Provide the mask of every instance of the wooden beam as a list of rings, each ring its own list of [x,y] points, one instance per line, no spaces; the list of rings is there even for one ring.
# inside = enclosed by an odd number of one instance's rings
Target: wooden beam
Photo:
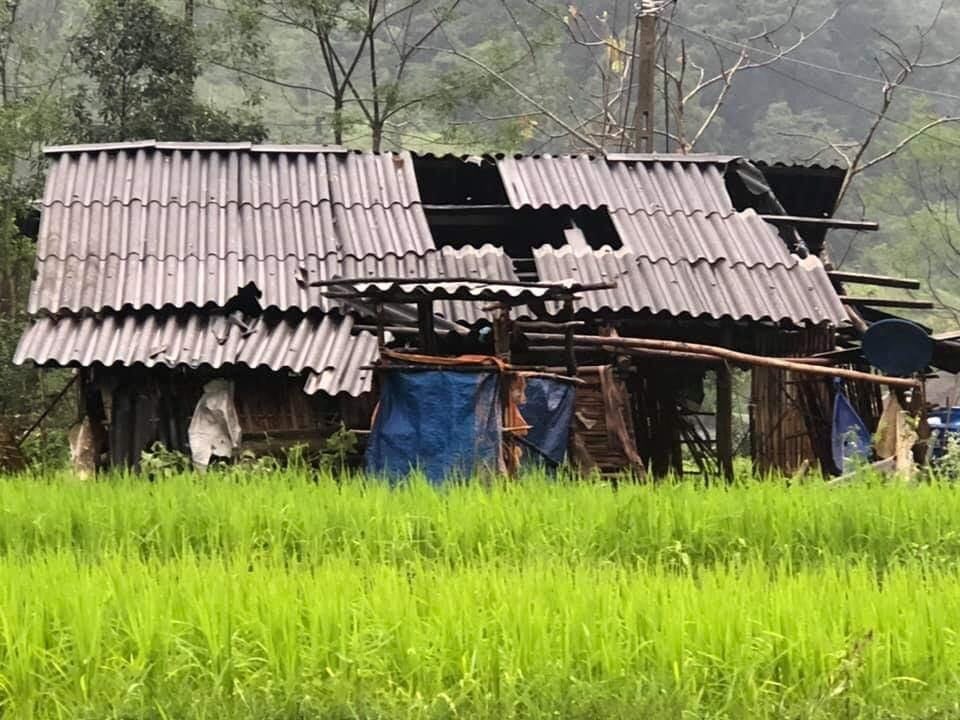
[[[731,373],[728,365],[721,363],[716,370],[716,443],[717,456],[722,474],[728,483],[732,483],[734,479],[733,456],[733,441],[732,418],[733,414],[732,381]]]
[[[856,305],[857,304],[876,307],[887,307],[930,310],[935,307],[933,302],[925,300],[883,298],[848,296],[839,296],[840,301],[846,304]]]
[[[425,354],[432,355],[436,354],[437,350],[437,342],[434,327],[433,300],[423,300],[417,303],[418,313],[418,326],[420,337],[420,344],[421,348]]]
[[[782,224],[816,226],[820,227],[842,229],[870,231],[879,231],[879,223],[871,221],[861,221],[822,217],[814,217],[783,215],[761,214],[762,219],[773,224]]]
[[[789,361],[778,358],[754,355],[716,346],[678,341],[654,339],[577,335],[574,339],[576,344],[615,348],[644,348],[675,351],[711,355],[734,363],[775,368],[803,374],[817,375],[825,377],[837,377],[903,388],[914,388],[919,386],[919,382],[914,379],[886,376],[841,368],[835,368]],[[525,336],[532,341],[556,342],[562,339],[563,334],[529,333]]]
[[[920,281],[916,279],[850,272],[836,271],[828,271],[828,275],[831,279],[842,282],[915,290],[920,290]]]

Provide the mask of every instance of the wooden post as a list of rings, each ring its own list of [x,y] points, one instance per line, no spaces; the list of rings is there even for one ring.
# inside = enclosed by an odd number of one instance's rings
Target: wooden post
[[[564,303],[564,314],[566,321],[571,323],[567,328],[565,334],[565,348],[568,374],[572,377],[576,376],[577,368],[574,339],[575,331],[575,327],[572,323],[574,316],[573,298],[568,298]]]
[[[433,303],[432,299],[418,301],[417,305],[418,311],[418,325],[420,336],[420,341],[421,349],[425,354],[432,355],[437,353],[437,344],[434,326],[434,322]]]
[[[504,304],[494,313],[493,324],[494,342],[495,354],[501,359],[509,363],[511,358],[510,342],[511,330],[510,307]]]
[[[734,477],[733,462],[733,443],[732,420],[733,407],[732,396],[732,378],[729,366],[725,362],[716,369],[716,431],[717,455],[722,475],[728,483],[733,481]]]

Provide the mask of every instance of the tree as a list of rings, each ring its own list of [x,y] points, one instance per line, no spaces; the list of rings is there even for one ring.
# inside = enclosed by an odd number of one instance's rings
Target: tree
[[[324,138],[340,145],[358,129],[368,136],[371,148],[380,150],[386,137],[411,137],[409,126],[433,125],[424,134],[445,126],[452,108],[460,102],[474,102],[494,87],[489,78],[444,67],[430,44],[454,24],[462,0],[226,0],[220,9],[232,18],[238,31],[233,44],[216,63],[220,67],[294,96],[288,103],[292,112],[308,117],[313,107],[316,131]],[[307,41],[319,60],[313,64],[279,67],[264,57],[267,46],[299,41]],[[269,40],[251,41],[254,30]]]
[[[190,13],[185,20],[168,15],[150,0],[95,0],[88,23],[70,45],[77,67],[93,82],[93,93],[82,85],[74,97],[74,134],[81,139],[93,141],[150,138],[177,140],[261,140],[266,133],[261,123],[243,113],[229,113],[195,100],[194,86],[199,70]],[[192,3],[185,8],[192,12]]]
[[[666,140],[666,146],[681,152],[692,152],[720,119],[720,111],[733,87],[734,79],[749,71],[774,66],[803,47],[835,19],[837,8],[823,10],[819,15],[799,14],[800,0],[775,2],[765,15],[744,11],[733,25],[737,32],[728,38],[692,29],[678,3],[645,0],[637,5],[606,0],[588,1],[581,5],[544,0],[528,0],[539,11],[541,20],[561,29],[568,56],[577,57],[581,70],[573,72],[569,94],[553,103],[531,90],[526,65],[510,73],[482,61],[468,50],[451,43],[437,51],[450,53],[464,62],[481,69],[501,85],[513,91],[527,109],[543,120],[540,132],[547,143],[590,150],[636,150],[633,104],[643,81],[638,74],[641,14],[658,14],[661,28],[654,63],[662,121],[654,132]],[[512,23],[533,54],[536,49],[531,29]],[[698,47],[688,47],[685,36],[674,42],[673,32],[695,37]],[[710,9],[698,6],[688,15],[702,18]],[[730,16],[729,6],[719,10]]]

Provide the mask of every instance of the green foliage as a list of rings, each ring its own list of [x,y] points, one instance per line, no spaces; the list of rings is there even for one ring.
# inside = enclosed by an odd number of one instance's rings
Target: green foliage
[[[145,450],[141,453],[140,466],[141,471],[148,477],[155,478],[164,478],[183,473],[191,469],[192,465],[190,458],[181,452],[167,449],[161,442],[155,442],[149,450]]]
[[[196,102],[193,87],[200,71],[192,30],[180,19],[168,15],[151,0],[95,0],[88,24],[72,43],[72,52],[79,69],[94,81],[93,93],[81,85],[74,97],[74,133],[83,139],[96,141],[147,138],[182,140],[261,140],[266,134],[259,122],[249,120],[237,112],[230,113]]]
[[[633,717],[869,719],[952,717],[958,712],[955,696],[960,608],[960,499],[953,486],[862,483],[851,486],[748,484],[725,488],[565,483],[532,476],[515,483],[473,484],[436,489],[417,479],[396,488],[372,481],[316,482],[306,470],[272,472],[268,483],[253,473],[174,475],[155,485],[125,475],[84,483],[65,475],[0,481],[0,704],[11,717],[240,718],[290,717],[476,718]]]

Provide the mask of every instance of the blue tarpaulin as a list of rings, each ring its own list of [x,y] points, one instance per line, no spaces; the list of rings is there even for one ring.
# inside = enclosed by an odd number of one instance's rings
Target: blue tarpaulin
[[[383,374],[379,408],[372,428],[366,453],[366,469],[371,473],[396,478],[404,476],[418,467],[432,483],[440,483],[450,477],[471,475],[475,470],[486,468],[496,471],[500,466],[502,415],[498,373],[436,370],[422,371],[392,370]]]
[[[842,391],[838,382],[834,405],[832,435],[832,451],[834,463],[839,472],[844,473],[854,468],[857,462],[861,462],[869,457],[871,448],[871,434],[866,426]]]
[[[531,377],[526,380],[525,391],[525,402],[520,405],[520,413],[531,428],[521,442],[523,450],[522,464],[543,464],[554,466],[561,464],[565,458],[575,402],[575,390],[572,384],[541,377]]]

